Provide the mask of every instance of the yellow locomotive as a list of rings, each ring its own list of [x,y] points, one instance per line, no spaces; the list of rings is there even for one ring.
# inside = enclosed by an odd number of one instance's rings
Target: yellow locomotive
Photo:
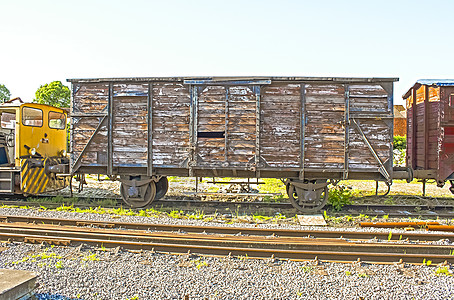
[[[0,132],[0,193],[31,194],[39,194],[63,188],[69,184],[69,162],[66,151],[67,147],[67,135],[66,131],[67,113],[62,109],[42,104],[32,103],[24,103],[17,98],[0,105],[0,117],[1,121]]]

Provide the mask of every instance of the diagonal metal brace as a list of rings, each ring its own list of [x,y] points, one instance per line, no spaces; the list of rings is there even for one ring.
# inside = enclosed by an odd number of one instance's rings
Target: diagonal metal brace
[[[383,164],[375,150],[373,148],[369,141],[360,127],[356,119],[352,118],[352,123],[353,123],[360,134],[361,137],[380,166],[379,171],[385,178],[387,182],[391,182],[391,177],[390,175]]]
[[[82,151],[75,162],[72,168],[73,169],[72,172],[73,173],[77,170],[81,162],[82,157],[85,153],[92,142],[94,138],[100,130],[103,125],[107,119],[107,115],[104,115],[101,120],[97,127],[91,136],[87,143],[84,147]]]

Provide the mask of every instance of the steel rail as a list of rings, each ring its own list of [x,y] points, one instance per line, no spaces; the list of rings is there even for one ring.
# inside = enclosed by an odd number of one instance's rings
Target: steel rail
[[[213,226],[178,225],[164,224],[114,222],[92,221],[77,219],[60,219],[29,216],[20,216],[0,215],[0,221],[7,222],[14,222],[72,226],[87,226],[103,228],[116,228],[136,230],[176,232],[219,234],[229,234],[263,236],[294,237],[304,237],[309,236],[315,238],[335,238],[358,239],[372,239],[374,238],[388,240],[400,240],[437,241],[443,239],[449,239],[454,241],[454,233],[439,233],[433,232],[421,233],[415,232],[393,233],[391,231],[373,232],[348,230],[308,229],[286,229],[274,228],[270,229],[264,228]]]
[[[56,226],[28,224],[3,224],[0,228],[0,239],[27,242],[43,242],[60,244],[79,243],[87,243],[95,246],[112,247],[122,247],[126,249],[165,251],[167,252],[184,253],[190,252],[200,254],[233,255],[252,257],[269,257],[293,259],[307,259],[346,260],[354,261],[359,258],[364,261],[379,262],[391,262],[401,260],[412,263],[420,263],[425,259],[437,263],[445,261],[454,262],[454,258],[451,254],[454,246],[425,245],[390,243],[363,243],[341,240],[337,241],[330,239],[326,240],[320,239],[298,238],[279,238],[267,239],[262,237],[214,236],[200,234],[189,236],[179,233],[170,234],[164,237],[154,237],[149,233],[143,232],[132,234],[128,231],[120,230],[84,228],[62,228],[62,226]]]
[[[450,225],[429,225],[427,226],[429,230],[443,231],[454,232],[454,226]]]
[[[405,228],[409,227],[416,228],[425,228],[432,229],[434,225],[440,225],[439,222],[433,221],[418,221],[420,222],[414,221],[416,222],[362,222],[360,223],[360,227],[365,227],[386,228]]]

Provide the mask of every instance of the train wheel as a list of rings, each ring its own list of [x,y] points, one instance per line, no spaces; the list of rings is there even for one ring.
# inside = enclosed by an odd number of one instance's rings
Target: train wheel
[[[312,213],[318,211],[326,205],[328,198],[328,184],[326,181],[322,182],[319,181],[315,182],[302,182],[290,181],[286,186],[290,202],[295,208],[304,213]]]
[[[150,179],[148,180],[136,180],[139,178],[133,178],[130,180],[121,180],[121,185],[120,189],[123,200],[126,204],[133,208],[141,208],[146,206],[153,202],[155,198],[156,194],[156,186],[155,182]]]
[[[158,200],[165,196],[165,195],[167,192],[169,187],[169,183],[167,177],[163,176],[165,177],[161,177],[161,178],[156,184],[156,193],[155,200]]]

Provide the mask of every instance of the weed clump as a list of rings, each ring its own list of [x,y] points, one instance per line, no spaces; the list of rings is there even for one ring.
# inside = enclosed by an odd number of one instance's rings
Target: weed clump
[[[352,192],[351,189],[342,185],[338,185],[329,190],[328,201],[328,203],[332,205],[332,206],[336,211],[340,211],[344,205],[350,205],[351,203]]]

